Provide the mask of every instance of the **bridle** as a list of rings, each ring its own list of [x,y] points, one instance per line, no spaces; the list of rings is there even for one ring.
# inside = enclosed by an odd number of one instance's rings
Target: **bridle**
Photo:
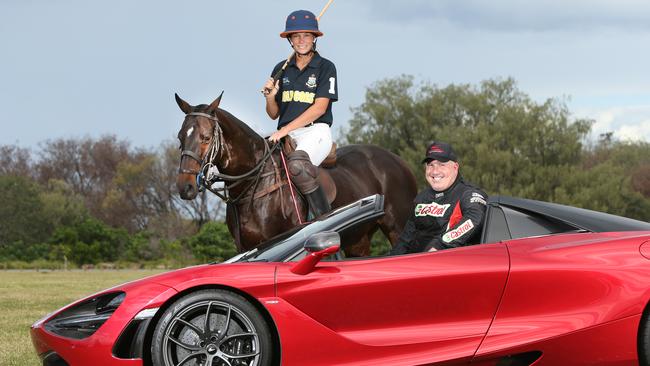
[[[187,156],[199,163],[200,167],[200,170],[184,169],[179,167],[179,173],[197,175],[197,184],[199,183],[198,178],[206,170],[213,166],[212,162],[218,153],[220,153],[221,146],[223,146],[223,134],[218,117],[210,114],[198,112],[191,112],[185,116],[198,116],[207,118],[214,121],[215,125],[212,138],[211,137],[210,144],[206,157],[210,156],[206,162],[200,155],[191,150],[181,150],[181,163],[183,157]]]
[[[216,172],[215,159],[222,154],[222,148],[224,144],[223,132],[217,116],[210,114],[198,112],[190,112],[185,117],[192,116],[204,117],[214,121],[215,126],[212,137],[207,152],[203,158],[198,154],[190,150],[181,150],[181,164],[183,156],[187,156],[198,162],[200,166],[199,170],[185,169],[179,168],[179,173],[196,175],[196,181],[199,191],[206,189],[218,196],[227,203],[236,203],[243,198],[248,190],[252,187],[256,186],[262,176],[262,170],[274,151],[281,146],[279,142],[275,144],[270,148],[265,139],[262,138],[265,151],[263,157],[252,169],[245,173],[240,175],[229,175]],[[229,190],[248,180],[252,181],[241,192],[238,196],[234,198],[230,195]],[[223,188],[212,188],[212,185],[219,182],[225,182]]]

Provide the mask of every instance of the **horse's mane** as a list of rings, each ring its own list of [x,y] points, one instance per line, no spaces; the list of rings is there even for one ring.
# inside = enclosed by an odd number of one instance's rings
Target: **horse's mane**
[[[242,129],[246,131],[247,134],[250,134],[256,137],[262,137],[261,135],[256,132],[247,124],[239,119],[238,118],[227,111],[222,109],[218,109],[218,111],[222,112],[224,114],[236,123],[239,124]]]
[[[227,119],[234,123],[246,134],[256,138],[261,138],[261,136],[245,123],[229,112],[221,108],[217,108],[216,112],[217,116],[221,119]],[[208,105],[203,104],[196,106],[197,111],[202,112],[207,111]]]

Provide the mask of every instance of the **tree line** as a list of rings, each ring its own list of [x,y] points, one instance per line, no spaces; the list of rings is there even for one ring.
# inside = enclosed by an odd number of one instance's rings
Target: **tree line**
[[[129,143],[114,136],[104,136],[99,138],[63,138],[45,141],[37,153],[14,145],[0,146],[0,264],[0,268],[17,268],[39,266],[60,267],[67,263],[71,266],[92,265],[107,262],[124,264],[145,263],[152,265],[179,266],[213,260],[222,260],[236,254],[226,227],[222,220],[223,203],[203,192],[193,201],[180,200],[174,183],[180,161],[176,142],[166,142],[156,149],[132,148]]]
[[[354,109],[347,128],[341,130],[339,144],[368,143],[381,146],[399,155],[409,163],[422,188],[425,183],[421,161],[425,147],[433,140],[451,142],[460,157],[461,175],[493,195],[500,194],[561,203],[617,214],[646,221],[650,220],[650,145],[646,142],[619,141],[611,132],[590,140],[592,121],[572,118],[565,102],[557,97],[538,103],[520,90],[513,79],[493,79],[474,85],[450,85],[443,87],[425,82],[416,82],[412,75],[380,80],[367,89],[364,102]],[[180,155],[175,141],[164,142],[156,149],[137,148],[113,135],[97,138],[62,138],[45,141],[34,151],[14,145],[0,146],[0,268],[94,264],[111,263],[177,266],[224,259],[236,253],[223,219],[223,203],[204,192],[192,201],[180,200],[175,185]]]
[[[368,88],[364,102],[353,110],[353,116],[345,135],[346,143],[369,143],[385,147],[404,158],[411,166],[421,187],[425,184],[423,167],[421,161],[426,146],[433,140],[451,142],[460,158],[461,174],[470,181],[485,189],[488,194],[515,196],[564,204],[616,214],[645,221],[650,221],[650,144],[644,141],[634,142],[617,140],[611,131],[590,139],[592,120],[572,118],[564,99],[552,98],[538,103],[520,90],[513,79],[496,79],[484,81],[478,85],[452,85],[441,87],[426,82],[416,83],[410,75],[380,81]]]

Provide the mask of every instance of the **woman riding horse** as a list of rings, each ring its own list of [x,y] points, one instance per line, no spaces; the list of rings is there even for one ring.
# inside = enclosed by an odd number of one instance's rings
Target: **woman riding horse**
[[[294,52],[293,56],[288,62],[282,61],[275,66],[263,90],[266,100],[266,111],[270,118],[274,120],[279,118],[276,132],[269,137],[270,142],[276,142],[288,135],[296,142],[296,149],[288,156],[291,179],[306,198],[315,218],[331,210],[322,188],[317,181],[318,167],[331,150],[332,142],[330,127],[333,121],[332,110],[332,103],[338,99],[336,73],[335,65],[330,61],[320,56],[316,49],[316,38],[323,35],[318,29],[318,21],[312,12],[305,10],[298,10],[290,13],[286,20],[285,31],[279,35],[283,38],[287,38]]]

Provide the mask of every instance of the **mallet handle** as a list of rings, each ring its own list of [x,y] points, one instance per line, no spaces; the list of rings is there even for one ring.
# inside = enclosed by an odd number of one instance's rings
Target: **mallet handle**
[[[328,2],[317,17],[318,22],[320,19],[326,11],[333,1],[334,0],[329,0]]]

